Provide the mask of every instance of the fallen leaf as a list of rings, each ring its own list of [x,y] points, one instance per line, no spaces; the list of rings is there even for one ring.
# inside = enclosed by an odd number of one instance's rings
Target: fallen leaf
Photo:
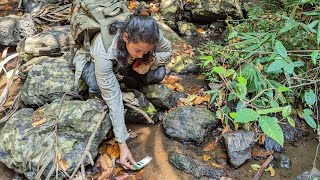
[[[263,65],[260,63],[258,63],[258,70],[261,72],[263,69]]]
[[[124,173],[122,174],[117,176],[116,180],[129,180],[130,178],[130,174],[126,173]]]
[[[173,84],[179,81],[181,79],[177,76],[173,75],[170,75],[165,78],[165,83],[168,84]]]
[[[131,12],[133,12],[137,6],[135,1],[129,1],[128,10]]]
[[[149,9],[153,12],[155,13],[159,12],[159,5],[157,6],[158,3],[156,4],[151,3]]]
[[[205,80],[206,78],[206,76],[202,74],[201,74],[196,78],[199,80]]]
[[[39,120],[32,123],[32,127],[36,127],[45,123],[46,122],[46,118]]]
[[[205,154],[203,156],[203,160],[206,161],[210,160],[212,157],[211,155]]]
[[[229,125],[226,125],[222,131],[221,135],[222,134],[224,134],[232,131]]]
[[[214,167],[219,168],[223,168],[225,167],[221,165],[213,162],[210,162],[210,164]]]
[[[113,168],[112,160],[110,158],[107,154],[102,154],[100,157],[100,165],[103,170],[107,170],[108,169]]]
[[[113,145],[108,145],[107,147],[107,151],[108,155],[112,156],[111,157],[116,159],[117,158],[120,156],[120,150],[119,145],[120,144],[116,143]]]
[[[197,33],[201,34],[205,34],[206,33],[204,29],[200,28],[196,29]]]
[[[198,105],[204,102],[204,98],[200,96],[197,96],[193,101],[194,104],[197,105]]]
[[[68,171],[67,170],[69,166],[64,160],[63,160],[61,151],[59,151],[58,156],[58,164],[60,168],[64,171]]]
[[[269,165],[267,169],[265,169],[265,171],[270,173],[270,176],[274,177],[273,176],[275,175],[275,171],[272,165]]]
[[[209,94],[207,94],[203,96],[205,102],[210,102],[211,98],[211,95]]]
[[[198,96],[195,94],[189,94],[187,98],[180,98],[180,101],[184,103],[186,105],[193,105],[193,102],[192,101]]]
[[[259,144],[262,145],[264,144],[266,138],[265,134],[259,134],[258,141]]]
[[[250,165],[253,170],[258,171],[259,170],[261,166],[257,164],[252,164]]]
[[[122,167],[117,167],[114,172],[114,174],[118,175],[123,173],[120,172],[124,170]]]
[[[270,155],[273,154],[273,151],[269,151],[261,148],[258,146],[254,146],[252,150],[252,156],[255,157],[265,157]]]
[[[173,91],[177,88],[171,84],[163,84],[171,90]]]
[[[180,92],[184,92],[185,91],[183,86],[179,83],[174,83],[173,85],[176,89],[176,90]]]
[[[212,151],[218,144],[218,138],[217,138],[211,142],[203,148],[203,151],[207,152],[208,151]]]

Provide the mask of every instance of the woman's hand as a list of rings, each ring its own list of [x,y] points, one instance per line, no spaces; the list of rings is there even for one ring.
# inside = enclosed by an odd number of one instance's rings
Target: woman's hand
[[[131,153],[127,146],[126,142],[122,143],[119,143],[120,151],[120,162],[124,169],[128,169],[135,170],[135,167],[134,169],[133,164],[136,164],[136,162],[133,158]]]
[[[133,66],[133,70],[140,74],[145,74],[149,71],[151,66],[155,63],[155,58],[154,58],[147,64],[145,64],[139,60],[136,61]]]

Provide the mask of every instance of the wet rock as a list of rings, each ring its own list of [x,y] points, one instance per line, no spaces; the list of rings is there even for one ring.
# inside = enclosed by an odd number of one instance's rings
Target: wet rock
[[[196,28],[194,24],[186,22],[178,21],[177,23],[178,29],[180,34],[184,36],[194,36],[196,33]]]
[[[203,108],[199,108],[192,106],[182,106],[169,111],[163,121],[163,127],[166,135],[174,139],[184,142],[195,142],[198,144],[204,143],[207,137],[217,125],[219,121],[214,117],[214,113],[207,109]]]
[[[173,29],[177,29],[176,20],[176,14],[179,7],[179,1],[175,0],[161,0],[160,7],[160,12],[161,14],[164,18],[165,23],[171,28]]]
[[[133,93],[136,99],[138,99],[139,103],[139,108],[142,110],[151,118],[156,122],[158,120],[155,116],[157,112],[156,108],[153,105],[144,95],[144,94],[137,90],[133,90],[132,94]],[[125,115],[125,119],[130,122],[139,123],[143,123],[148,124],[147,120],[145,119],[143,115],[135,110],[129,108],[128,107]]]
[[[35,24],[30,15],[31,14],[25,14],[24,16],[20,17],[21,16],[11,15],[0,18],[0,27],[1,25],[0,34],[0,44],[4,46],[14,46],[18,44],[21,40],[25,38],[33,35],[36,33],[35,29]]]
[[[320,171],[317,169],[315,168],[309,171],[304,172],[295,178],[295,180],[308,180],[313,179],[311,180],[318,179],[320,178]]]
[[[165,109],[169,109],[176,106],[177,100],[178,100],[177,97],[185,97],[185,94],[181,95],[181,93],[175,93],[163,84],[155,84],[151,85],[148,85],[142,88],[141,91],[151,102],[155,107]]]
[[[182,154],[174,152],[172,152],[171,154],[170,152],[169,158],[170,162],[177,168],[183,171],[196,177],[197,178],[199,178],[203,176],[210,178],[218,178],[224,176],[225,172],[221,169],[215,168],[207,164],[203,163],[200,162],[196,160],[190,155]]]
[[[68,51],[69,51],[72,46],[74,43],[74,41],[71,35],[69,26],[64,26],[60,27],[55,27],[50,30],[45,31],[34,36],[29,37],[24,41],[23,50],[24,50],[26,54],[33,56],[60,56],[63,52]]]
[[[243,14],[239,0],[223,0],[219,1],[203,0],[193,0],[192,3],[192,11],[191,9],[192,16],[195,20],[196,21],[204,21],[211,22],[216,19],[225,19],[227,15],[231,16],[235,19],[239,18],[243,18]]]
[[[282,150],[282,149],[281,145],[274,140],[270,138],[267,136],[266,137],[265,142],[264,147],[265,145],[265,149],[270,151],[272,150],[276,152],[281,152]]]
[[[281,154],[277,153],[279,154],[274,154],[274,155],[276,162],[277,166],[283,168],[289,169],[291,165],[291,161],[289,157],[288,156],[284,154]]]
[[[55,100],[50,104],[35,111],[30,108],[24,108],[19,110],[11,116],[4,127],[0,132],[0,160],[8,167],[19,173],[23,174],[29,179],[34,179],[38,171],[38,167],[42,167],[46,162],[48,164],[43,173],[44,177],[48,175],[53,163],[55,160],[55,147],[57,147],[65,165],[66,170],[70,175],[78,162],[86,146],[88,140],[95,128],[96,124],[101,117],[104,104],[100,101],[91,99],[86,101],[67,101]],[[110,120],[102,122],[90,147],[90,153],[94,159],[98,153],[98,146],[105,137],[111,126]],[[32,125],[33,120],[42,121],[45,123],[34,128]],[[87,157],[84,161],[85,166],[89,164],[89,160]],[[54,130],[56,126],[57,131]]]
[[[285,140],[286,140],[291,143],[293,143],[297,142],[298,139],[303,136],[303,134],[302,130],[298,128],[300,123],[299,122],[295,120],[296,126],[297,127],[292,127],[290,124],[286,123],[281,123],[280,125],[283,131]]]
[[[199,60],[190,56],[191,55],[183,54],[185,55],[181,55],[173,56],[167,66],[170,70],[172,72],[174,72],[181,75],[184,74],[194,73],[199,71]]]
[[[57,99],[61,98],[66,92],[76,92],[76,89],[74,85],[74,73],[71,68],[72,64],[64,57],[55,58],[42,56],[38,58],[43,62],[33,66],[31,70],[28,74],[27,80],[25,82],[21,92],[21,99],[26,105],[35,106],[39,106]],[[65,99],[71,99],[72,97],[66,94]]]
[[[224,142],[227,148],[228,155],[230,162],[233,166],[238,167],[244,163],[247,160],[251,158],[251,146],[253,145],[255,138],[255,133],[250,131],[239,130],[241,131],[236,131],[228,133],[223,134],[222,136],[224,140]]]

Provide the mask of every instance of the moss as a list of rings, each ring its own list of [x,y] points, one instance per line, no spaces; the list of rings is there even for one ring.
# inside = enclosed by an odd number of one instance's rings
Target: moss
[[[157,111],[155,107],[151,104],[144,109],[144,110],[148,115],[152,117],[155,113],[156,114]]]

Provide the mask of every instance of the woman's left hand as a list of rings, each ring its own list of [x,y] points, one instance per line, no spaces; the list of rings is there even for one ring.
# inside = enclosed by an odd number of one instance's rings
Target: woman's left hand
[[[144,64],[144,63],[140,61],[142,60],[137,60],[137,62],[135,62],[133,66],[133,70],[140,74],[145,74],[149,71],[151,66],[155,63],[155,58],[153,58],[148,64]],[[140,64],[136,66],[135,65],[136,63]]]

